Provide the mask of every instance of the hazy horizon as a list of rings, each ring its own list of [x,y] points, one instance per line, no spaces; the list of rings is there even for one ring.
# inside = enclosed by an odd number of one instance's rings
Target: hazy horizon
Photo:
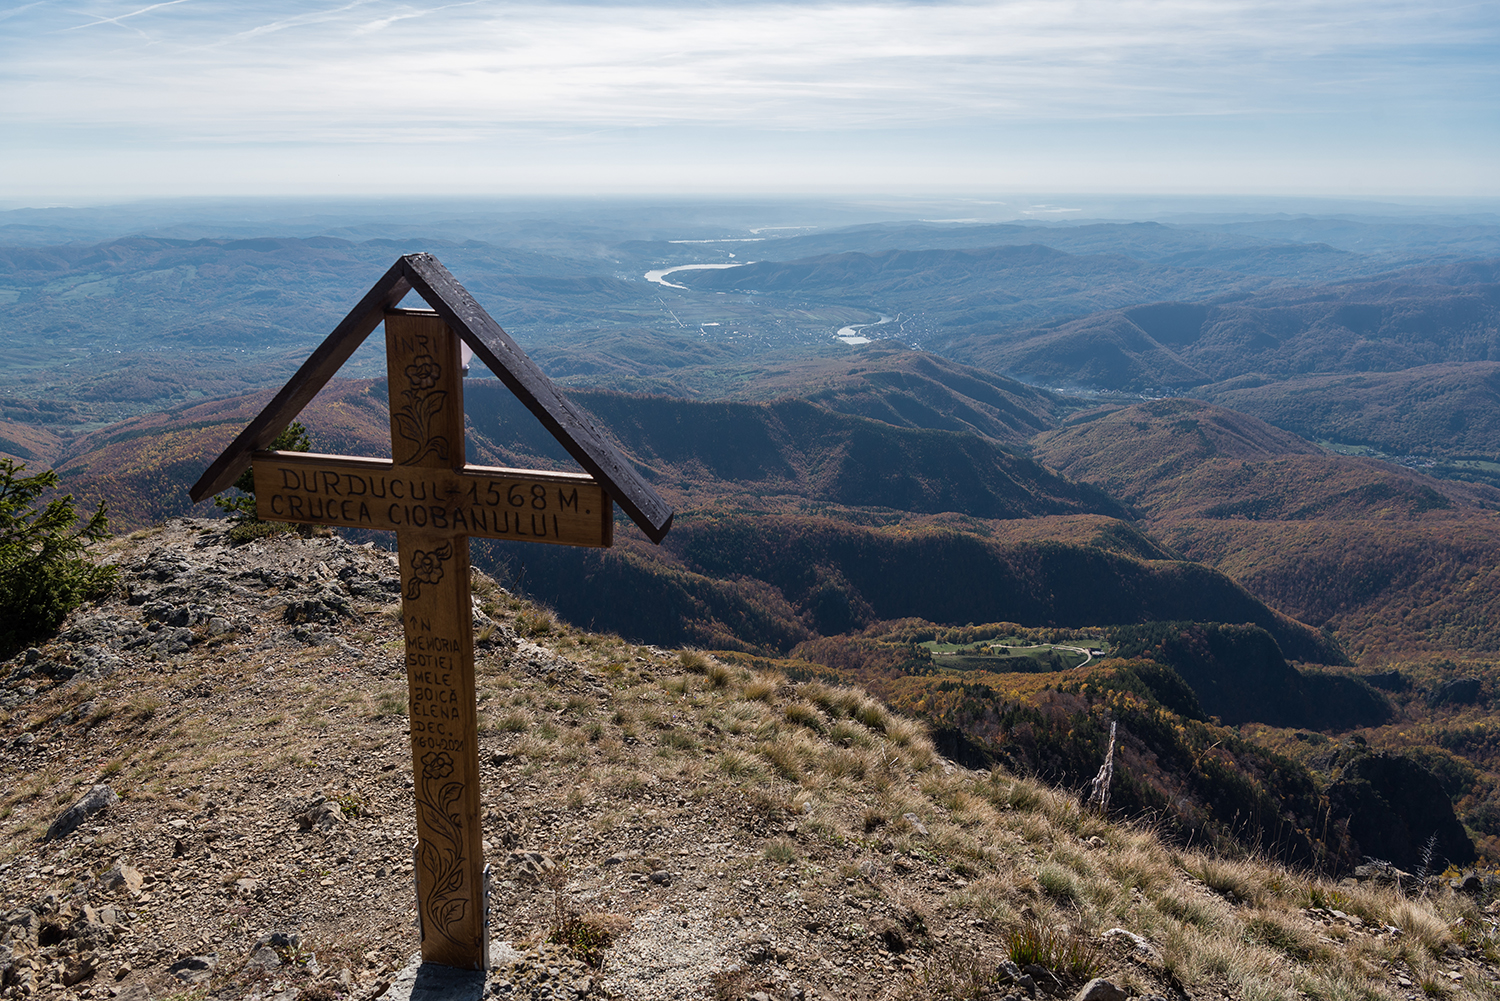
[[[29,246],[101,242],[139,236],[178,240],[333,237],[354,242],[394,238],[403,241],[541,245],[586,238],[604,246],[631,239],[682,240],[776,236],[914,224],[943,228],[1023,224],[1043,231],[1059,227],[1152,222],[1175,227],[1272,226],[1279,239],[1335,243],[1358,252],[1395,258],[1467,233],[1485,246],[1500,229],[1500,198],[1340,199],[1226,195],[1214,196],[1024,195],[1008,193],[989,197],[889,195],[860,198],[748,195],[707,198],[681,195],[409,198],[251,197],[189,198],[27,206],[0,204],[0,245]],[[542,236],[547,227],[560,227],[574,235]],[[1303,230],[1297,220],[1308,220],[1314,228]]]

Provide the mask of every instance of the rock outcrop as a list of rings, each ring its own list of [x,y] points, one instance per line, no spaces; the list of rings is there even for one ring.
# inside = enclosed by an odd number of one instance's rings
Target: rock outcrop
[[[1364,856],[1385,861],[1407,871],[1439,872],[1448,864],[1465,865],[1477,857],[1474,845],[1454,813],[1453,806],[1436,777],[1411,759],[1394,754],[1365,754],[1344,765],[1341,777],[1326,790],[1334,818],[1347,818],[1348,829]]]

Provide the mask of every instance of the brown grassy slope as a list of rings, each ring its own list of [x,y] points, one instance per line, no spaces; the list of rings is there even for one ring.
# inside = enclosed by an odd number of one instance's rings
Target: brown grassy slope
[[[1253,627],[1176,624],[1099,630],[1028,629],[1011,622],[948,628],[917,620],[874,625],[859,636],[813,639],[796,647],[794,657],[820,666],[810,672],[867,688],[891,705],[940,727],[939,746],[971,767],[994,761],[1083,791],[1099,771],[1115,722],[1126,764],[1110,803],[1126,816],[1147,817],[1184,842],[1234,844],[1327,871],[1349,871],[1367,854],[1349,828],[1360,830],[1370,814],[1331,813],[1325,790],[1334,780],[1325,774],[1320,785],[1305,771],[1241,737],[1236,727],[1250,721],[1337,731],[1380,724],[1392,715],[1383,698],[1353,679],[1288,666],[1271,637]],[[1448,810],[1441,851],[1461,863],[1472,860],[1473,850]],[[1413,810],[1398,806],[1378,815],[1387,829],[1412,821],[1420,828],[1431,818],[1428,805]],[[1429,829],[1384,854],[1404,868],[1415,868]],[[1086,649],[1108,649],[1109,657],[1085,656]]]
[[[9,458],[27,465],[29,470],[36,471],[51,467],[54,457],[64,445],[66,440],[47,428],[33,424],[9,420],[0,420],[0,458]]]
[[[1389,453],[1435,455],[1457,457],[1500,456],[1500,361],[1474,361],[1457,364],[1426,365],[1401,371],[1309,376],[1262,384],[1260,379],[1233,380],[1195,390],[1196,395],[1310,437],[1372,446]]]
[[[1169,400],[1099,412],[1036,438],[1037,457],[1067,474],[1105,486],[1139,507],[1153,534],[1185,556],[1224,571],[1278,610],[1314,625],[1333,627],[1351,653],[1366,661],[1420,651],[1500,651],[1500,585],[1491,572],[1500,559],[1500,520],[1493,509],[1497,494],[1489,488],[1438,481],[1385,463],[1316,454],[1314,447],[1256,420],[1196,400]]]
[[[87,502],[107,501],[114,527],[127,530],[148,526],[193,509],[187,491],[221,450],[263,409],[275,392],[266,391],[136,417],[74,438],[53,459],[66,487]],[[333,380],[313,401],[298,420],[316,429],[315,443],[320,450],[373,456],[390,455],[386,404],[371,397],[369,381]],[[205,502],[199,512],[213,511]]]
[[[573,390],[612,390],[670,395],[682,398],[765,402],[792,395],[839,413],[877,419],[895,426],[970,431],[1012,446],[1051,426],[1068,407],[1055,394],[934,355],[882,341],[819,357],[815,353],[764,351],[742,356],[723,344],[643,330],[622,342],[617,332],[579,334],[563,346],[542,345],[531,354],[547,373]]]
[[[571,396],[597,416],[669,499],[679,506],[730,497],[794,499],[932,513],[952,511],[988,518],[1087,512],[1121,514],[1118,504],[1097,489],[1072,483],[972,433],[905,427],[833,412],[802,401],[784,400],[773,403],[707,403],[600,392],[576,392]],[[55,458],[66,484],[83,498],[107,500],[117,527],[135,529],[190,510],[186,491],[212,459],[269,401],[269,391],[135,418],[74,439]],[[467,383],[470,463],[576,470],[576,464],[505,388],[492,379]],[[317,451],[370,456],[389,456],[389,425],[382,381],[333,379],[298,418],[309,428]]]
[[[1040,957],[1074,989],[1092,965],[1131,994],[1245,999],[1487,997],[1496,957],[1496,926],[1475,901],[1442,889],[1411,899],[1369,884],[1338,886],[1272,865],[1169,848],[1148,829],[1115,824],[1082,811],[1073,797],[1010,774],[965,771],[937,759],[921,726],[893,714],[857,690],[788,682],[784,677],[576,631],[479,580],[479,593],[495,624],[478,666],[485,835],[497,870],[491,927],[523,953],[502,975],[526,998],[544,966],[575,979],[577,967],[531,946],[550,929],[552,893],[527,881],[509,851],[533,850],[565,865],[564,900],[618,934],[588,996],[742,999],[757,991],[845,999],[1005,994],[993,971],[1027,921],[1095,957],[1071,972],[1053,953]],[[272,978],[334,997],[369,997],[417,945],[411,922],[411,785],[392,557],[335,540],[267,539],[231,550],[210,523],[177,523],[117,544],[127,590],[152,598],[132,606],[123,594],[74,615],[57,641],[0,667],[0,891],[6,908],[37,908],[48,945],[18,933],[10,945],[34,967],[39,996],[69,1001],[114,985],[151,997],[182,992],[166,968],[186,955],[217,954],[210,991],[225,998],[270,990]],[[106,638],[142,636],[156,602],[193,604],[209,596],[229,632],[189,626],[185,649],[116,646]],[[321,981],[298,965],[262,978],[242,967],[259,934],[294,931],[326,972]],[[37,841],[48,822],[92,782],[112,782],[124,803],[59,842]],[[318,594],[348,602],[349,615],[300,629],[284,621],[284,608]],[[322,795],[337,809],[330,831],[301,830],[295,816]],[[110,889],[99,879],[119,860],[141,870],[142,890]],[[83,919],[82,906],[121,908],[122,926],[95,932]],[[1144,937],[1144,951],[1103,934],[1117,927]],[[669,872],[665,886],[645,879],[648,869]]]

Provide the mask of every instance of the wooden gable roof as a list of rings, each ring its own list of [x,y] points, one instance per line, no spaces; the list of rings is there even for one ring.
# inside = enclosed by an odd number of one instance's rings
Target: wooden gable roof
[[[671,527],[674,511],[600,431],[589,414],[573,405],[513,340],[434,256],[423,253],[402,256],[336,327],[267,406],[212,463],[189,492],[195,503],[226,489],[250,465],[252,452],[267,447],[293,420],[384,318],[384,311],[395,306],[413,289],[427,302],[588,473],[602,483],[611,496],[653,542],[660,543]]]

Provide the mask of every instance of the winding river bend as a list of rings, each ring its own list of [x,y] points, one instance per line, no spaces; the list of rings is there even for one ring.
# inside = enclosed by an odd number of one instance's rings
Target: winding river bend
[[[687,286],[667,281],[666,276],[679,271],[706,270],[714,270],[738,267],[755,262],[737,262],[725,264],[696,264],[676,266],[664,269],[648,271],[644,276],[646,280],[666,287],[689,290]]]
[[[870,344],[873,339],[859,333],[862,329],[882,325],[890,322],[895,318],[880,313],[880,319],[871,323],[850,325],[840,328],[835,335],[838,340],[850,345]]]
[[[667,276],[680,271],[709,270],[718,270],[739,267],[753,262],[745,262],[681,265],[648,271],[643,275],[647,281],[666,287],[690,291],[690,287],[668,281]],[[859,345],[871,343],[873,339],[860,333],[863,329],[882,325],[891,322],[896,317],[880,314],[878,320],[870,323],[848,325],[838,329],[834,337],[848,345]]]

